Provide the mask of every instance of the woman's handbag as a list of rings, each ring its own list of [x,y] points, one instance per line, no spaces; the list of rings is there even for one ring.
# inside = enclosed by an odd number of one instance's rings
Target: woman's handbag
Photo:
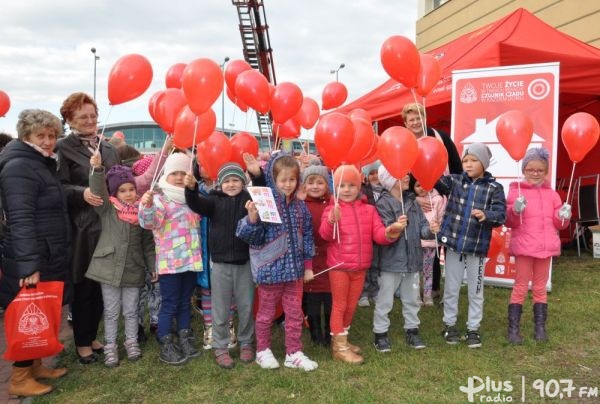
[[[23,287],[13,301],[8,305],[5,315],[5,331],[7,347],[3,357],[7,361],[24,361],[52,356],[62,351],[63,347],[58,338],[60,326],[64,282],[56,281],[38,282],[34,287]]]

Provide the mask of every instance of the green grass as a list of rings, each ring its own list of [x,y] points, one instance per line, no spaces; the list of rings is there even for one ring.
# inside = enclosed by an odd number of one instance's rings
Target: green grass
[[[440,336],[442,307],[423,308],[420,313],[422,336],[427,345],[426,350],[416,351],[407,348],[403,340],[401,306],[398,300],[391,314],[392,327],[390,331],[393,346],[390,354],[378,354],[372,346],[372,308],[358,308],[351,333],[351,341],[363,347],[366,363],[358,367],[332,361],[328,349],[312,346],[306,331],[304,335],[305,353],[320,364],[314,373],[282,368],[274,371],[261,370],[256,364],[244,365],[238,362],[232,371],[217,368],[210,352],[180,367],[167,366],[159,361],[157,343],[153,340],[146,343],[142,360],[130,364],[125,358],[117,369],[107,369],[100,363],[89,366],[80,365],[75,359],[72,343],[59,360],[59,364],[69,368],[70,375],[54,383],[56,391],[34,402],[86,403],[157,402],[321,402],[368,403],[391,402],[416,403],[467,402],[467,395],[458,389],[471,376],[488,377],[495,381],[510,381],[514,390],[504,396],[512,395],[514,402],[521,402],[521,376],[526,378],[526,402],[544,402],[532,385],[534,379],[572,379],[574,386],[600,387],[600,266],[598,260],[566,255],[555,261],[553,276],[553,291],[548,298],[549,308],[548,331],[551,341],[537,344],[532,338],[531,300],[525,304],[521,328],[526,341],[520,346],[510,346],[506,341],[508,289],[486,287],[482,328],[483,348],[470,350],[463,344],[448,346]],[[277,326],[274,330],[273,351],[282,364],[284,355],[281,331]],[[459,324],[464,329],[466,318],[466,286],[461,293]],[[196,334],[201,335],[199,319],[194,318]],[[597,397],[584,402],[599,402]],[[579,397],[576,389],[573,395]]]

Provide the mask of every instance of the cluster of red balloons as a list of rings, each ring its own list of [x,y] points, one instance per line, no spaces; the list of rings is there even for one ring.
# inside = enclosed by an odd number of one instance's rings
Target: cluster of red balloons
[[[386,39],[382,45],[380,52],[380,59],[386,73],[392,78],[408,88],[413,89],[422,97],[426,97],[436,85],[440,78],[441,74],[441,70],[437,59],[431,55],[419,53],[414,43],[404,36],[395,35]]]
[[[198,144],[196,152],[197,161],[204,169],[211,178],[216,179],[218,171],[225,163],[233,161],[239,163],[245,170],[246,166],[242,156],[245,152],[255,156],[258,154],[259,145],[257,138],[246,132],[239,132],[229,139],[224,133],[217,131],[213,131],[205,140]]]
[[[10,104],[10,99],[7,93],[1,90],[0,91],[0,117],[4,117],[9,110],[10,108],[11,102]]]

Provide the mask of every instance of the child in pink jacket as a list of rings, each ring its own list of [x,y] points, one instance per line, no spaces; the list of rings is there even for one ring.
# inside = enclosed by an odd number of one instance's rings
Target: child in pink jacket
[[[328,204],[323,213],[319,233],[324,240],[328,242],[327,253],[327,265],[330,267],[341,264],[329,272],[329,277],[332,295],[332,310],[330,324],[332,339],[332,354],[334,359],[353,364],[359,364],[363,362],[359,347],[348,343],[347,338],[355,309],[362,291],[366,272],[371,264],[373,249],[372,241],[382,245],[387,245],[398,239],[404,226],[396,222],[385,228],[375,207],[367,203],[365,198],[360,198],[361,176],[357,168],[351,165],[342,165],[334,172],[334,186],[338,196],[338,202]],[[334,235],[334,226],[336,222],[339,229],[339,240]]]
[[[551,257],[560,255],[561,247],[558,231],[568,226],[571,215],[571,206],[566,203],[561,205],[561,199],[557,192],[552,189],[546,179],[549,165],[549,152],[543,148],[533,148],[528,150],[522,162],[522,169],[525,179],[520,183],[512,182],[510,186],[507,201],[507,216],[506,225],[512,228],[510,251],[515,257],[516,278],[508,308],[508,339],[510,343],[519,344],[523,341],[520,332],[520,320],[523,303],[527,296],[529,282],[532,281],[533,303],[533,310],[535,326],[534,338],[539,341],[547,340],[545,325],[547,314],[546,286],[549,276]]]

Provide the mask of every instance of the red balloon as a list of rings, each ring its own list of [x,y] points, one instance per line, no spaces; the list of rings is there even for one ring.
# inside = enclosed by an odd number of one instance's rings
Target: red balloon
[[[405,37],[396,35],[386,39],[382,45],[380,52],[380,57],[382,65],[389,76],[409,88],[413,88],[417,86],[417,81],[420,65],[420,59],[418,50],[412,41]]]
[[[397,126],[393,126],[384,131],[378,142],[378,154],[382,163],[389,172],[396,178],[401,179],[411,170],[418,155],[418,149],[417,142],[412,132],[404,127]]]
[[[427,54],[420,54],[420,67],[417,81],[416,92],[423,97],[427,96],[435,86],[441,77],[441,71],[438,60],[434,56]]]
[[[252,109],[262,114],[266,114],[270,108],[270,93],[269,84],[265,76],[256,70],[248,70],[240,73],[237,78],[235,85],[235,89],[234,94]]]
[[[0,91],[0,117],[4,117],[6,114],[10,109],[11,104],[10,99],[7,93],[1,90]]]
[[[432,190],[435,184],[443,174],[446,169],[448,162],[448,155],[447,150],[442,142],[436,138],[426,136],[421,138],[417,141],[418,151],[417,159],[412,167],[411,171],[422,187],[428,192]]]
[[[289,82],[282,82],[276,86],[270,101],[273,118],[274,122],[282,123],[293,117],[298,112],[302,105],[303,101],[303,95],[301,89],[296,84]]]
[[[110,138],[125,139],[125,134],[121,131],[115,131],[112,135],[112,137]]]
[[[129,101],[138,97],[144,93],[150,85],[153,77],[153,72],[151,64],[144,56],[137,54],[130,54],[119,58],[113,66],[109,74],[108,83],[108,97],[111,105],[117,105]]]
[[[353,121],[358,120],[356,119],[361,119],[365,121],[370,125],[372,124],[372,120],[370,115],[367,111],[363,109],[357,108],[358,109],[353,109],[349,114],[350,119]]]
[[[158,121],[156,117],[156,111],[155,113],[156,108],[156,104],[159,97],[163,94],[164,90],[160,90],[153,94],[149,100],[148,107],[149,113],[152,118],[155,122],[159,122]]]
[[[299,110],[294,119],[300,124],[303,128],[308,129],[312,128],[316,123],[319,117],[320,110],[317,102],[313,99],[309,97],[304,97],[302,104]]]
[[[347,152],[343,162],[347,164],[358,164],[366,157],[369,152],[373,142],[374,132],[372,126],[363,119],[359,118],[357,119],[351,119],[354,129],[354,138],[352,146]]]
[[[197,158],[198,162],[206,171],[210,178],[216,180],[218,171],[222,165],[230,161],[231,153],[231,144],[225,133],[214,131],[209,137],[197,146]]]
[[[254,136],[247,132],[237,132],[230,140],[231,146],[231,161],[237,162],[244,169],[246,169],[246,165],[244,161],[242,156],[244,153],[248,153],[255,157],[258,155],[259,145],[258,140]]]
[[[347,89],[343,83],[337,81],[327,84],[324,88],[322,94],[322,109],[327,110],[341,106],[346,100],[348,94]]]
[[[242,101],[237,97],[235,95],[233,91],[229,86],[226,86],[226,93],[231,102],[235,104],[238,108],[244,112],[247,112],[248,108],[248,106]]]
[[[167,72],[165,79],[166,88],[174,88],[181,89],[182,85],[182,78],[183,72],[187,65],[184,63],[177,63],[171,66]]]
[[[202,114],[208,110],[218,98],[223,90],[223,82],[224,84],[223,74],[219,65],[210,59],[200,58],[189,63],[185,68],[183,72],[182,83],[182,87],[187,103],[192,111],[198,114]]]
[[[301,133],[301,129],[300,125],[294,118],[290,118],[285,122],[280,124],[278,123],[274,123],[273,128],[273,133],[277,138],[282,139],[295,139],[299,137]]]
[[[533,135],[533,124],[529,116],[519,110],[511,110],[502,114],[498,119],[496,126],[496,132],[498,140],[504,148],[515,161],[519,161],[524,157]]]
[[[497,227],[492,229],[491,239],[490,242],[487,257],[491,259],[491,260],[495,260],[504,247],[506,240],[505,232],[503,232],[501,227]]]
[[[359,165],[363,167],[379,159],[378,152],[377,154],[378,146],[379,136],[378,136],[374,134],[372,141],[372,143],[368,152]]]
[[[248,70],[252,70],[252,68],[246,61],[242,60],[233,60],[229,61],[225,68],[224,73],[224,77],[228,88],[231,89],[233,95],[235,95],[235,85],[238,75],[242,72]]]
[[[334,169],[340,165],[344,158],[347,151],[352,146],[354,139],[354,127],[351,120],[346,116],[340,113],[331,113],[321,117],[315,129],[315,145],[324,162],[329,168]]]
[[[186,104],[181,110],[176,119],[173,134],[173,141],[176,148],[183,149],[191,148],[194,144],[198,144],[208,138],[215,129],[216,125],[216,116],[212,108],[200,115],[195,114]]]
[[[156,121],[163,130],[168,133],[173,133],[175,122],[180,112],[186,105],[186,100],[182,90],[178,89],[170,88],[163,91],[163,93],[157,98],[154,111],[156,117]]]
[[[579,112],[570,116],[564,123],[561,130],[562,141],[568,153],[570,160],[575,163],[582,161],[588,153],[592,150],[599,140],[600,132],[600,127],[596,118],[588,113],[583,112]]]

